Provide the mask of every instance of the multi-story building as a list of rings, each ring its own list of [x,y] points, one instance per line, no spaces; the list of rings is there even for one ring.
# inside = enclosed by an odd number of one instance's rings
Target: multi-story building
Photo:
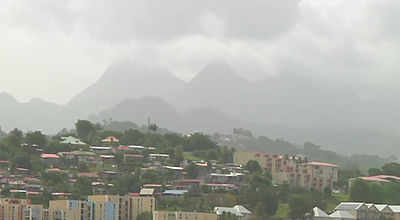
[[[26,205],[28,206],[24,207],[23,215],[23,219],[26,220],[43,220],[44,218],[44,210],[42,205]]]
[[[107,207],[110,211],[106,212],[111,213],[111,207],[110,209],[111,204],[107,205],[107,201],[115,204],[115,214],[114,216],[116,220],[134,220],[137,216],[143,212],[153,212],[155,209],[155,198],[152,196],[145,196],[137,195],[129,196],[107,195],[93,195],[88,197],[88,200],[94,202],[95,206],[95,213],[96,219],[101,220],[115,219],[113,218],[105,218],[104,219]],[[102,218],[98,218],[98,216],[102,216]]]
[[[68,220],[72,219],[87,220],[95,220],[94,211],[94,203],[89,201],[67,200],[53,200],[51,201],[50,202],[48,211],[49,213],[49,220]]]
[[[172,211],[154,211],[153,214],[153,220],[179,220],[183,219],[194,220],[217,220],[218,216],[214,213],[208,213],[192,212]]]
[[[12,199],[6,198],[0,200],[0,219],[3,220],[15,219],[32,220],[42,220],[43,218],[43,206],[41,205],[31,205],[29,199]]]
[[[326,188],[332,188],[334,184],[338,179],[338,166],[330,163],[322,162],[309,162],[305,156],[291,156],[267,153],[249,152],[234,152],[234,162],[242,165],[246,165],[248,161],[253,160],[258,162],[263,169],[271,173],[273,181],[278,184],[287,184],[293,186],[302,187],[308,189],[315,189],[322,192]]]

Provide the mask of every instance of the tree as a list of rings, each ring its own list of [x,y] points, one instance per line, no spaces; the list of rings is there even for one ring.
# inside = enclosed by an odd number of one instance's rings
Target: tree
[[[173,165],[178,166],[179,166],[180,162],[182,162],[184,159],[183,152],[183,148],[180,146],[176,147],[175,146],[175,150],[173,156]]]
[[[135,192],[139,190],[141,185],[138,175],[124,174],[126,175],[119,176],[113,179],[113,186],[110,190],[110,194],[119,195],[124,195],[130,192]]]
[[[400,176],[400,164],[398,163],[396,163],[392,162],[394,163],[389,163],[384,165],[382,168],[383,173],[387,175],[391,175]]]
[[[84,120],[78,120],[76,124],[75,123],[76,129],[76,130],[78,137],[82,138],[86,140],[88,139],[89,135],[95,132],[95,127],[90,121]]]
[[[152,213],[147,211],[145,212],[143,212],[139,214],[136,218],[136,220],[152,220],[153,218]]]
[[[75,199],[85,198],[85,196],[90,195],[93,193],[91,181],[88,178],[84,177],[78,177],[77,180],[73,186],[73,190],[72,191],[73,197],[75,197]],[[77,197],[79,198],[76,198]]]
[[[35,131],[26,134],[26,143],[30,145],[34,145],[42,146],[42,147],[46,145],[47,141],[46,136],[41,133],[41,131]]]
[[[261,173],[262,171],[262,169],[259,163],[258,162],[258,161],[253,160],[249,160],[245,167],[250,173]]]
[[[30,157],[25,153],[17,153],[13,159],[12,159],[11,163],[13,168],[22,167],[22,168],[31,169],[32,167],[32,162]]]
[[[188,137],[188,143],[184,146],[185,150],[190,151],[201,150],[205,150],[214,149],[218,147],[218,145],[214,142],[210,140],[209,136],[202,133],[194,133]]]
[[[238,220],[238,217],[236,215],[229,212],[223,212],[222,215],[220,215],[218,219],[221,220]]]
[[[185,169],[187,173],[186,176],[186,178],[197,178],[199,175],[199,170],[195,163],[193,163],[193,162],[189,164]]]
[[[369,169],[368,170],[368,174],[369,176],[373,176],[382,174],[382,171],[380,169],[376,168],[371,168]]]
[[[159,127],[158,126],[158,125],[154,123],[149,125],[149,129],[155,133]]]
[[[78,163],[78,167],[77,168],[79,172],[88,172],[89,170],[89,169],[86,163],[85,163],[81,161],[81,162]]]
[[[11,195],[10,191],[10,187],[9,186],[5,186],[1,191],[1,193],[0,194],[5,197],[9,197]]]
[[[369,202],[370,200],[370,190],[369,186],[367,182],[361,179],[355,179],[351,185],[350,190],[350,199],[351,201],[362,202]]]
[[[21,146],[21,145],[23,141],[23,132],[20,130],[16,128],[15,129],[11,131],[8,135],[6,139],[10,145],[15,146]]]
[[[301,192],[292,192],[289,201],[290,215],[292,219],[296,219],[301,218],[315,206],[321,207],[321,208],[325,207],[325,203],[323,201],[323,197],[320,193],[316,192],[308,192],[301,190],[299,191]]]
[[[125,131],[123,135],[120,140],[121,144],[129,145],[130,144],[137,144],[141,143],[144,136],[140,131],[132,129],[128,129],[130,130]]]

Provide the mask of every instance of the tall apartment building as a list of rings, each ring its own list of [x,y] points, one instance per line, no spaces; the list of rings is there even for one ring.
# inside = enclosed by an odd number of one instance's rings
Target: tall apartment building
[[[110,219],[121,220],[135,220],[139,214],[146,211],[152,213],[155,209],[155,198],[152,196],[142,196],[138,195],[130,196],[106,195],[93,195],[88,197],[88,200],[95,203],[95,212],[96,220],[106,220]],[[105,218],[106,202],[110,202],[115,203],[115,213],[114,218]],[[101,215],[103,217],[97,217]]]
[[[22,219],[27,220],[42,220],[44,211],[42,205],[31,205],[29,199],[15,199],[5,198],[0,200],[0,220],[8,220],[13,219],[18,220]]]
[[[154,211],[153,214],[153,220],[179,220],[183,219],[192,220],[217,220],[218,218],[217,214],[213,213],[208,213],[192,212],[172,211]]]
[[[48,212],[49,220],[95,220],[94,211],[94,203],[89,201],[67,200],[52,200],[51,202],[50,200]]]
[[[246,165],[248,161],[253,160],[258,161],[261,167],[265,170],[271,173],[273,181],[278,184],[287,184],[293,186],[302,187],[308,189],[315,189],[322,192],[326,188],[332,188],[334,183],[338,181],[338,166],[330,163],[322,162],[309,162],[305,156],[291,156],[267,153],[251,152],[234,152],[234,162],[242,165]]]

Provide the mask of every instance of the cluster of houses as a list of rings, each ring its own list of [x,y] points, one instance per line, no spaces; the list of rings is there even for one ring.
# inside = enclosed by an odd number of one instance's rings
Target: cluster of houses
[[[186,178],[186,173],[183,167],[188,165],[190,161],[185,161],[179,166],[169,166],[170,155],[162,153],[156,153],[156,148],[131,145],[133,146],[118,145],[119,139],[110,136],[102,141],[107,143],[102,146],[88,146],[77,138],[71,137],[63,137],[59,143],[75,146],[72,151],[55,153],[47,153],[39,150],[41,160],[46,167],[44,172],[62,174],[66,176],[68,183],[72,185],[76,182],[76,177],[87,177],[92,183],[93,195],[88,197],[85,201],[70,200],[71,193],[57,191],[55,186],[46,186],[53,194],[48,208],[35,204],[31,204],[30,199],[3,198],[0,202],[0,219],[66,220],[71,219],[94,220],[100,219],[105,220],[125,220],[135,219],[141,213],[146,211],[153,213],[153,219],[187,219],[210,220],[216,219],[225,212],[235,215],[242,220],[250,219],[251,212],[241,205],[233,207],[215,207],[215,212],[209,213],[174,211],[156,211],[156,200],[160,199],[183,196],[193,189],[207,189],[211,191],[237,191],[243,183],[243,178],[246,172],[241,165],[231,164],[220,164],[216,161],[207,162],[203,161],[194,161],[199,174],[197,178]],[[160,173],[168,172],[174,177],[172,182],[167,184],[149,183],[144,184],[140,192],[122,196],[108,195],[113,178],[120,174],[115,164],[114,158],[117,154],[122,156],[123,162],[139,162],[143,164],[142,173],[149,170],[153,170]],[[0,182],[3,189],[8,187],[12,196],[29,198],[33,195],[42,195],[44,188],[41,182],[40,176],[28,168],[19,167],[10,169],[10,162],[3,159],[0,163]],[[85,163],[90,170],[98,170],[98,172],[80,172],[72,174],[67,168],[76,167],[81,163]],[[142,155],[143,150],[150,152]]]
[[[353,202],[342,202],[335,208],[334,213],[328,214],[322,210],[317,207],[313,208],[312,215],[312,219],[317,220],[353,220],[357,219],[362,220],[372,220],[385,219],[400,220],[400,205],[376,204],[371,203]]]
[[[167,198],[183,196],[189,192],[194,193],[200,189],[210,191],[237,192],[244,183],[244,178],[248,171],[241,167],[251,160],[258,161],[262,168],[271,173],[274,184],[284,184],[322,191],[326,188],[332,188],[338,177],[338,166],[324,162],[307,161],[305,156],[291,156],[275,154],[248,152],[234,152],[234,163],[220,163],[216,161],[184,161],[178,166],[171,166],[169,162],[170,155],[157,152],[157,148],[132,145],[120,145],[118,138],[110,136],[103,140],[103,146],[88,146],[77,138],[71,137],[63,137],[59,143],[75,146],[72,151],[55,153],[40,152],[40,157],[46,167],[45,172],[50,173],[62,173],[66,175],[69,183],[72,184],[76,182],[76,177],[86,177],[91,181],[93,193],[86,201],[69,200],[71,192],[61,192],[51,189],[54,200],[50,201],[49,208],[45,209],[40,205],[30,204],[29,199],[4,199],[0,201],[0,219],[39,219],[43,220],[82,219],[105,219],[135,219],[138,214],[147,211],[152,213],[155,220],[189,219],[206,220],[213,220],[226,213],[230,213],[241,220],[251,219],[251,212],[241,205],[237,205],[233,207],[215,207],[214,213],[208,213],[173,211],[162,211],[156,210],[156,200]],[[151,170],[173,176],[173,180],[166,184],[154,183],[149,182],[143,185],[140,192],[124,196],[116,196],[108,195],[111,188],[113,178],[120,174],[116,165],[116,158],[117,154],[124,163],[139,162],[143,164],[141,173]],[[41,195],[44,189],[41,183],[40,176],[35,175],[29,168],[18,167],[10,170],[9,161],[0,160],[0,183],[2,187],[9,187],[11,195],[24,194],[27,198],[33,195]],[[65,168],[77,166],[83,162],[91,170],[97,170],[97,172],[78,172],[77,176]],[[198,178],[187,178],[187,174],[183,168],[190,163],[194,163],[198,171]],[[317,210],[318,214],[324,215],[322,210]],[[141,152],[145,150],[145,155]]]

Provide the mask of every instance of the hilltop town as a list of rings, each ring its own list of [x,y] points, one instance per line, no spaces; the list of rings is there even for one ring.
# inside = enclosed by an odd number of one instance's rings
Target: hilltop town
[[[0,213],[1,219],[24,219],[59,220],[63,219],[104,220],[112,219],[125,220],[137,219],[141,220],[184,219],[212,220],[217,219],[294,219],[303,218],[326,219],[400,219],[400,199],[398,195],[400,187],[400,165],[396,163],[389,163],[380,168],[370,168],[364,177],[359,170],[351,172],[329,161],[315,160],[303,154],[292,155],[281,153],[246,151],[219,145],[204,133],[194,133],[186,135],[166,131],[151,123],[145,131],[132,129],[121,131],[106,130],[103,125],[84,120],[77,120],[75,129],[70,131],[64,130],[51,138],[38,131],[24,133],[16,128],[4,136],[0,142],[0,180],[1,186]]]

